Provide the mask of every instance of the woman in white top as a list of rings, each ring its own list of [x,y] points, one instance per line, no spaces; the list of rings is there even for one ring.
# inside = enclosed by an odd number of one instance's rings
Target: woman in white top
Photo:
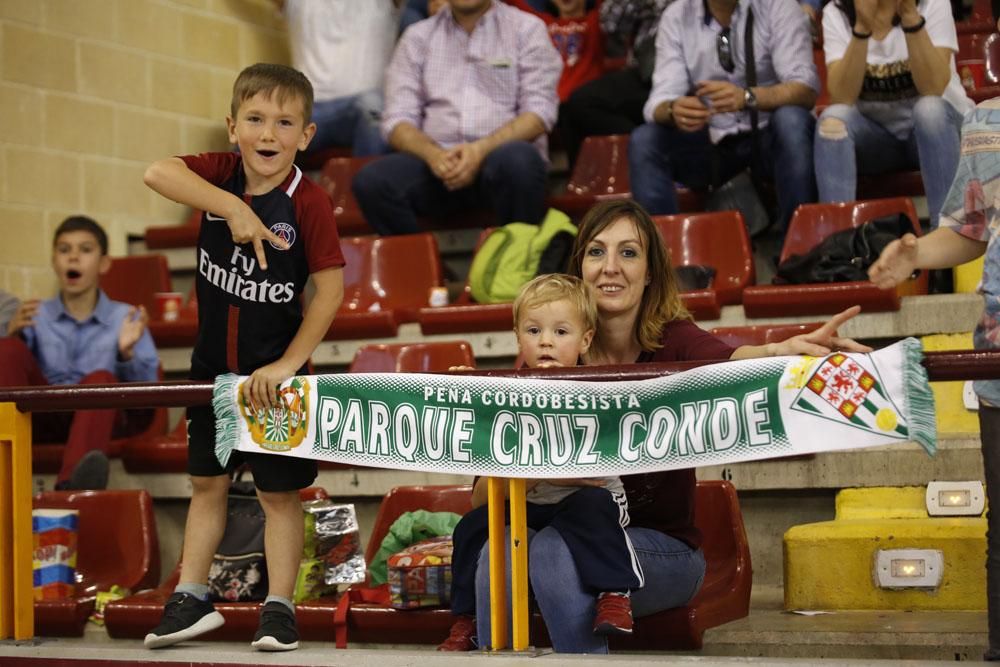
[[[824,10],[823,23],[824,48],[828,71],[827,84],[832,104],[821,114],[816,135],[814,158],[820,201],[830,202],[855,200],[857,173],[874,174],[920,167],[932,226],[936,226],[942,204],[959,161],[961,117],[974,107],[960,83],[954,60],[958,42],[949,0],[836,0]]]

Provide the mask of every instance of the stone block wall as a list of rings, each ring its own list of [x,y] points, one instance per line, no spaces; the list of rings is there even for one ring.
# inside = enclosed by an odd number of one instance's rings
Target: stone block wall
[[[143,186],[142,175],[149,162],[170,155],[228,148],[224,119],[228,112],[232,81],[241,68],[258,61],[289,62],[287,38],[282,20],[269,0],[0,0],[0,287],[24,298],[51,296],[56,286],[49,267],[51,231],[68,215],[82,213],[96,218],[108,231],[112,254],[125,254],[127,236],[153,224],[177,224],[187,216],[184,207],[165,200]]]

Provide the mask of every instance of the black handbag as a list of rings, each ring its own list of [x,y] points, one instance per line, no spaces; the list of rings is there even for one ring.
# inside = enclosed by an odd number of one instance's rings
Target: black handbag
[[[227,502],[227,521],[225,531],[209,571],[208,583],[210,598],[220,601],[254,601],[266,599],[268,587],[267,570],[264,549],[264,536],[265,516],[254,489],[253,483],[237,479],[232,485]]]
[[[854,228],[836,232],[825,239],[806,254],[790,256],[777,267],[774,284],[797,284],[868,281],[867,270],[877,259],[888,244],[913,230],[909,217],[901,213],[896,216],[876,219]]]

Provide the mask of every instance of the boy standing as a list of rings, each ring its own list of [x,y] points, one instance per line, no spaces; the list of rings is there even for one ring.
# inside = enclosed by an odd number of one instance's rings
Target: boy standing
[[[620,477],[578,479],[526,480],[527,526],[536,532],[548,526],[558,531],[570,549],[583,583],[598,594],[594,634],[629,634],[633,631],[629,591],[643,586],[642,572],[624,528],[628,525],[628,504]],[[527,368],[575,366],[590,347],[597,324],[597,307],[590,289],[579,278],[558,274],[538,276],[525,285],[512,306],[518,346]],[[456,619],[449,636],[437,649],[443,651],[467,651],[475,648],[475,576],[480,552],[488,540],[487,479],[480,478],[475,481],[472,497],[473,510],[464,516],[454,530],[452,568],[452,612]]]
[[[258,64],[244,69],[235,81],[228,125],[230,141],[239,145],[240,152],[167,158],[151,165],[144,176],[147,185],[166,197],[205,211],[197,247],[199,330],[192,357],[191,378],[205,380],[230,372],[251,376],[243,385],[244,398],[257,409],[277,406],[277,387],[293,375],[305,373],[307,360],[330,326],[343,295],[343,259],[329,197],[293,164],[297,150],[305,150],[316,129],[311,118],[313,93],[308,79],[298,71],[282,65]],[[184,641],[221,626],[224,620],[208,599],[207,574],[225,527],[229,476],[214,455],[215,419],[210,405],[188,408],[188,467],[193,489],[185,531],[180,582],[166,605],[161,623],[144,638],[147,648],[158,648]],[[291,650],[299,647],[292,595],[303,544],[303,520],[298,491],[312,484],[318,471],[314,460],[243,453],[230,459],[230,468],[248,462],[265,515],[265,551],[270,585],[252,647],[268,651]],[[315,282],[316,294],[303,314],[300,298],[309,277]]]
[[[0,340],[0,386],[149,382],[158,380],[159,359],[146,325],[148,316],[144,308],[110,300],[99,287],[99,280],[111,267],[106,233],[94,220],[84,216],[72,216],[62,222],[54,233],[52,264],[59,286],[59,296],[43,301],[29,299],[20,304],[9,323],[8,337]],[[57,476],[56,489],[103,489],[107,486],[108,470],[107,450],[119,411],[112,409],[77,411],[73,413],[37,413],[33,421],[34,441],[46,443],[66,441],[61,468]]]
[[[1000,223],[997,205],[1000,185],[1000,98],[993,98],[980,104],[966,116],[962,131],[961,157],[956,175],[942,208],[938,228],[919,239],[910,233],[887,246],[869,272],[870,279],[881,288],[891,288],[905,280],[917,269],[938,269],[956,266],[986,255],[979,291],[984,295],[984,313],[974,332],[974,347],[979,350],[1000,350]],[[987,498],[989,502],[987,540],[987,592],[989,639],[990,646],[983,659],[1000,662],[1000,513],[997,509],[1000,504],[1000,380],[980,380],[973,385],[980,402],[979,415]]]

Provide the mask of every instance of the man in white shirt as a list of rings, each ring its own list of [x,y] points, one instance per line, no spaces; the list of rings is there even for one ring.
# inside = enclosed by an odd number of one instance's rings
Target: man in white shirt
[[[273,0],[286,17],[294,66],[305,74],[313,85],[315,98],[312,120],[318,127],[306,153],[313,153],[337,146],[351,147],[353,156],[379,155],[388,150],[379,130],[383,100],[382,91],[383,75],[392,53],[399,22],[399,0]]]

